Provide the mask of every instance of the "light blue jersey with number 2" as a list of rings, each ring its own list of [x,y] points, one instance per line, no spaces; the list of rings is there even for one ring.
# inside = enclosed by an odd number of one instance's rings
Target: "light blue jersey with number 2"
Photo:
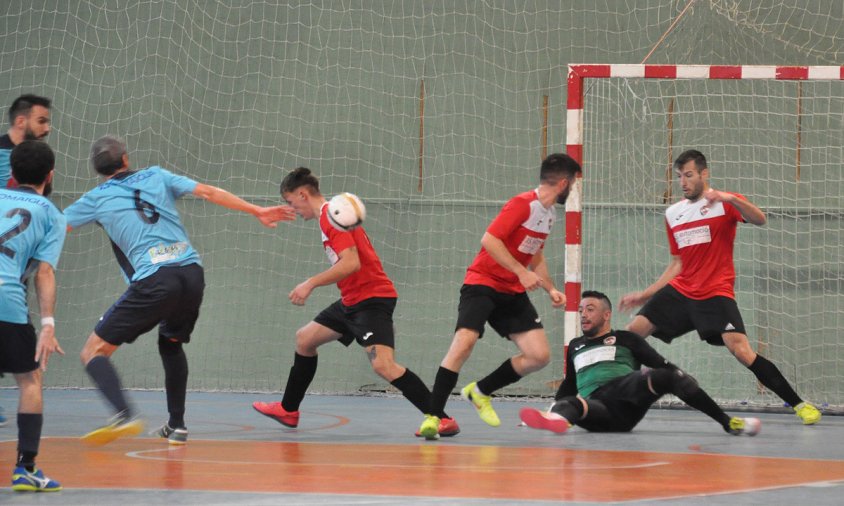
[[[65,219],[57,208],[46,198],[26,187],[8,190],[4,189],[0,190],[0,321],[25,325],[29,321],[26,297],[26,280],[40,262],[46,262],[56,269],[66,234]]]
[[[146,278],[163,266],[180,266],[194,263],[200,264],[199,255],[191,245],[176,208],[176,199],[195,190],[197,182],[189,178],[176,175],[158,166],[153,166],[143,170],[120,173],[86,193],[64,211],[69,227],[76,228],[92,222],[100,224],[105,230],[111,241],[119,264],[127,281],[131,282]]]

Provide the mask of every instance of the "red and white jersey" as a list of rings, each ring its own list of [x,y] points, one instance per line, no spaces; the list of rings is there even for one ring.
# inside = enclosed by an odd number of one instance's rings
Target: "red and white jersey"
[[[735,270],[733,260],[734,241],[738,222],[745,222],[738,209],[727,203],[717,202],[708,207],[706,199],[701,198],[695,203],[685,199],[669,207],[666,211],[666,226],[671,255],[678,255],[682,262],[681,272],[669,284],[687,297],[698,300],[719,296],[734,298]],[[743,195],[732,193],[737,197],[745,199]]]
[[[356,247],[360,261],[360,269],[356,272],[339,281],[337,285],[341,294],[342,303],[348,307],[367,299],[375,297],[392,298],[397,298],[397,292],[392,282],[386,274],[378,256],[362,226],[348,232],[339,231],[330,224],[327,215],[327,203],[322,206],[320,212],[319,225],[321,230],[323,245],[329,261],[333,266],[339,259],[339,253],[350,247]]]
[[[485,231],[502,241],[511,255],[522,265],[527,266],[536,254],[542,250],[556,218],[556,211],[554,207],[545,208],[538,199],[537,189],[517,195],[509,200]],[[467,270],[463,283],[488,286],[499,292],[512,294],[525,292],[525,288],[520,283],[517,276],[496,262],[485,249],[481,249]]]

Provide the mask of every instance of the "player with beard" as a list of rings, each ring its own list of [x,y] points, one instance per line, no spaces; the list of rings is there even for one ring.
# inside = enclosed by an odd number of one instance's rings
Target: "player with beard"
[[[685,199],[666,209],[665,224],[672,258],[662,275],[644,291],[630,293],[621,298],[619,308],[623,311],[645,304],[626,329],[642,337],[652,335],[668,343],[694,329],[701,339],[714,346],[724,346],[768,388],[791,406],[805,425],[817,424],[821,417],[820,411],[797,394],[776,365],[754,351],[749,342],[734,294],[735,271],[733,259],[734,243],[738,222],[747,222],[759,226],[766,224],[766,215],[742,195],[713,189],[709,184],[710,171],[705,156],[697,150],[686,150],[675,160],[674,165]]]
[[[0,136],[0,188],[13,188],[18,186],[11,172],[10,157],[13,148],[25,140],[31,140],[42,139],[50,133],[50,110],[51,100],[34,95],[23,95],[14,100],[9,110],[10,127],[7,134]],[[0,426],[4,426],[8,421],[3,413],[2,407],[0,407]],[[42,195],[46,197],[50,194],[52,186],[50,181],[45,187]]]
[[[548,412],[526,407],[520,411],[520,417],[529,427],[563,433],[575,424],[589,431],[600,432],[629,432],[639,423],[653,403],[665,394],[673,394],[690,406],[706,414],[720,424],[726,432],[736,435],[743,434],[753,436],[759,432],[761,425],[759,419],[731,417],[724,412],[693,378],[669,362],[637,335],[627,331],[616,331],[611,328],[612,305],[604,293],[586,290],[582,294],[579,310],[583,335],[570,341],[566,367],[566,375],[555,397],[555,403]],[[646,365],[651,369],[641,370],[640,364]]]
[[[443,426],[444,410],[448,397],[456,386],[459,372],[483,333],[487,321],[497,333],[513,342],[519,350],[518,354],[506,360],[494,371],[479,381],[470,383],[461,390],[461,395],[473,404],[482,420],[490,426],[500,426],[500,421],[491,404],[492,393],[547,365],[550,359],[550,350],[546,334],[538,315],[526,292],[542,288],[548,292],[553,308],[563,307],[566,299],[564,294],[556,289],[548,271],[543,249],[556,217],[555,203],[564,204],[581,169],[578,163],[566,154],[558,153],[549,156],[541,163],[538,187],[511,198],[489,226],[481,240],[481,249],[468,269],[461,289],[456,328],[452,343],[437,372],[431,398],[431,406],[418,432],[428,440],[447,434],[448,426]]]
[[[55,155],[46,143],[28,140],[20,143],[13,149],[10,159],[13,173],[20,185],[13,189],[0,188],[0,230],[5,231],[0,237],[0,372],[12,373],[19,389],[19,400],[17,416],[18,440],[16,464],[12,476],[12,489],[18,491],[47,492],[61,490],[61,485],[44,474],[34,463],[39,451],[43,421],[43,376],[52,353],[64,354],[55,336],[56,269],[66,234],[66,220],[59,210],[44,196],[46,187],[54,176]],[[40,329],[37,334],[31,320],[27,294],[27,282],[32,277],[40,318]]]
[[[42,140],[50,133],[50,111],[51,103],[50,99],[30,94],[26,94],[15,99],[9,109],[10,127],[7,134],[0,136],[0,188],[13,187],[17,186],[10,169],[10,155],[13,148],[25,140]]]

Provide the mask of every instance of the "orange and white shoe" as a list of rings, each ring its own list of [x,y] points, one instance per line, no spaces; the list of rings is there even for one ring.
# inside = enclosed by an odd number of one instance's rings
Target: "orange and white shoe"
[[[282,407],[281,402],[261,402],[257,401],[253,403],[253,408],[260,413],[275,420],[283,425],[287,427],[294,428],[298,426],[300,414],[300,410],[289,412]]]
[[[532,408],[522,408],[519,414],[520,418],[528,427],[545,430],[560,434],[565,433],[572,425],[567,419],[557,413],[542,411]]]

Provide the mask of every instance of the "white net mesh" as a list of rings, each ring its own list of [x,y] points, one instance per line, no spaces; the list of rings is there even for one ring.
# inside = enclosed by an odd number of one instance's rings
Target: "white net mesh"
[[[842,292],[844,277],[842,270],[842,174],[836,162],[842,154],[844,83],[836,81],[701,80],[587,79],[584,119],[584,287],[605,287],[616,301],[626,291],[643,289],[659,277],[669,260],[663,213],[668,204],[683,198],[668,161],[689,148],[701,150],[710,162],[713,188],[742,193],[769,214],[766,226],[740,225],[736,243],[737,297],[753,347],[777,364],[802,396],[840,409],[844,403],[841,354]],[[756,379],[723,348],[706,346],[692,333],[669,346],[650,340],[667,356],[691,372],[712,395],[723,402],[769,405],[783,405],[771,392],[752,387]],[[617,316],[619,327],[626,322]]]
[[[299,2],[124,0],[56,2],[48,0],[5,0],[0,5],[0,106],[22,93],[39,93],[54,98],[52,145],[58,153],[57,203],[62,208],[96,183],[85,162],[90,142],[106,132],[126,137],[134,167],[157,164],[225,188],[258,203],[277,202],[279,181],[286,171],[303,164],[319,173],[326,195],[346,190],[362,196],[371,215],[365,225],[399,291],[397,357],[430,384],[453,333],[459,284],[486,225],[507,198],[534,185],[541,152],[564,149],[566,64],[578,61],[638,63],[656,45],[650,62],[830,64],[841,60],[842,6],[834,5],[814,13],[803,2],[697,1],[665,41],[657,44],[687,0],[561,2],[473,2]],[[277,231],[265,231],[253,220],[192,199],[183,204],[185,223],[206,267],[208,287],[201,320],[189,349],[192,389],[281,390],[292,357],[294,332],[337,296],[332,288],[319,289],[304,309],[290,306],[286,295],[300,279],[327,266],[313,222],[284,225]],[[103,233],[93,227],[71,233],[59,272],[59,335],[69,358],[53,361],[46,382],[53,386],[89,386],[83,370],[73,358],[98,317],[125,288]],[[330,345],[323,350],[313,392],[352,392],[371,384],[382,385],[359,350]],[[162,382],[154,335],[118,351],[115,359],[127,387],[159,388]],[[505,391],[514,394],[551,392],[543,383],[562,374],[562,315],[539,296],[535,302],[547,326],[555,354],[552,365]],[[515,351],[512,345],[489,333],[462,372],[461,382],[482,377]],[[552,272],[560,279],[563,271],[562,229],[554,230],[547,254]],[[421,192],[419,166],[422,81],[425,89]],[[635,146],[656,145],[655,133],[640,129]],[[663,243],[656,226],[641,227],[650,244]],[[699,97],[691,110],[704,112],[720,102]]]

